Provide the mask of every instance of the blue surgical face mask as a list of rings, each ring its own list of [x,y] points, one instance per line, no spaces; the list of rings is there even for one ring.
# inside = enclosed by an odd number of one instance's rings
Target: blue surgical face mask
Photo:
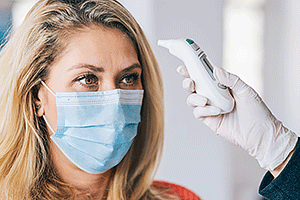
[[[56,97],[57,115],[57,129],[55,133],[44,115],[44,119],[53,133],[50,137],[66,157],[79,168],[89,173],[98,174],[106,171],[117,165],[124,157],[128,151],[137,133],[137,128],[140,121],[140,114],[143,96],[143,90],[123,90],[119,89],[99,92],[57,92],[56,94],[43,82],[41,83]]]

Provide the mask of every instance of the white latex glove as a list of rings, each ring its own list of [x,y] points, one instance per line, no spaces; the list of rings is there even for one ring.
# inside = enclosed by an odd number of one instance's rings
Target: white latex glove
[[[285,127],[283,125],[279,120],[277,120],[264,103],[260,97],[251,87],[246,84],[237,76],[229,73],[222,68],[216,66],[214,70],[214,75],[218,82],[230,88],[232,95],[235,100],[235,106],[232,112],[225,114],[220,114],[220,109],[206,104],[208,100],[204,97],[195,93],[194,82],[190,79],[187,71],[185,67],[181,66],[176,70],[185,77],[182,84],[184,89],[191,93],[187,100],[187,104],[194,108],[194,113],[195,117],[202,121],[218,135],[239,146],[248,151],[250,155],[257,159],[261,167],[269,170],[273,170],[283,162],[294,148],[298,139],[297,135]]]

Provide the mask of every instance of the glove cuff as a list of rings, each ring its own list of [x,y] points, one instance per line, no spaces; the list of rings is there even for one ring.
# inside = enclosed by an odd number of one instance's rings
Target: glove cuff
[[[285,161],[288,156],[289,156],[290,152],[294,149],[296,145],[298,140],[298,136],[293,132],[289,130],[282,126],[281,129],[283,129],[281,133],[277,134],[277,136],[273,136],[271,140],[269,140],[269,145],[263,157],[259,158],[257,158],[259,165],[263,168],[272,171]]]

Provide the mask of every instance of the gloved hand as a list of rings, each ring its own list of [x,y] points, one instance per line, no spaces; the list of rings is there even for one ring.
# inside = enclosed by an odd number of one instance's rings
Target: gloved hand
[[[183,81],[183,88],[187,90],[190,94],[187,100],[187,104],[194,108],[194,113],[195,117],[202,121],[218,135],[239,146],[248,151],[250,155],[257,159],[261,167],[269,170],[273,170],[283,162],[294,148],[298,139],[297,135],[288,129],[278,120],[274,116],[267,107],[260,97],[251,87],[246,84],[237,76],[229,73],[222,68],[218,67],[214,67],[214,75],[218,82],[230,88],[232,95],[235,100],[235,106],[232,112],[225,114],[220,114],[220,109],[206,104],[208,100],[204,97],[195,93],[194,82],[190,79],[187,71],[185,67],[181,66],[176,70],[186,78]]]

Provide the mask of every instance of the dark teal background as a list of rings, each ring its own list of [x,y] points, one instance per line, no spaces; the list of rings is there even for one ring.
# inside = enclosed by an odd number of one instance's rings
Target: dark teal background
[[[8,8],[0,8],[0,49],[1,49],[6,40],[5,39],[8,34],[10,29],[12,25],[12,16],[11,9],[10,7]]]

